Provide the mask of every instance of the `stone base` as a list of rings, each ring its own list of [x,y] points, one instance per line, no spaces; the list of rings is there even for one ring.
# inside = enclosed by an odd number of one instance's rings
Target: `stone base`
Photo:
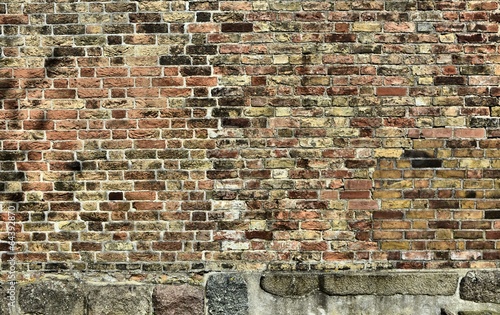
[[[142,275],[91,275],[82,274],[62,275],[43,275],[30,281],[20,282],[13,286],[3,282],[1,289],[0,315],[154,315],[316,315],[387,314],[412,315],[416,314],[443,315],[500,315],[500,271],[475,271],[419,272],[319,273],[216,273],[201,276],[156,275],[152,278]],[[11,295],[8,290],[15,288],[15,308],[7,308]]]

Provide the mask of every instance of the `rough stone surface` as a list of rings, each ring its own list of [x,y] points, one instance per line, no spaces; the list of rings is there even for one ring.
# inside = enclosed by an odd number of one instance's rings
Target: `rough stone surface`
[[[310,274],[284,274],[279,273],[275,274],[266,274],[261,279],[261,288],[267,292],[278,296],[289,297],[298,297],[307,295],[319,289],[319,279],[318,275]]]
[[[150,287],[146,286],[122,285],[109,285],[107,286],[93,286],[89,291],[87,299],[87,307],[88,311],[86,315],[149,315],[151,312],[151,292]]]
[[[248,295],[247,284],[242,276],[237,274],[215,274],[210,276],[206,285],[206,293],[208,312],[209,315],[248,315]]]
[[[85,296],[84,292],[78,284],[74,282],[68,282],[53,280],[51,281],[44,281],[27,284],[19,284],[19,291],[17,299],[21,314],[34,314],[67,315],[85,315],[85,304],[84,306]]]
[[[500,312],[492,311],[462,311],[457,313],[459,314],[457,315],[500,315]]]
[[[200,315],[204,314],[204,293],[202,288],[185,284],[183,285],[168,285],[155,287],[153,294],[153,306],[155,315]]]
[[[456,292],[459,276],[455,273],[400,273],[386,274],[339,274],[325,275],[321,277],[321,290],[329,295],[393,295],[397,294],[414,295],[452,295]]]
[[[460,297],[463,299],[480,303],[493,303],[500,304],[500,271],[469,271],[460,283]]]
[[[9,296],[7,290],[8,287],[7,284],[3,284],[1,285],[0,286],[0,315],[8,315],[9,313],[8,306],[9,300]]]

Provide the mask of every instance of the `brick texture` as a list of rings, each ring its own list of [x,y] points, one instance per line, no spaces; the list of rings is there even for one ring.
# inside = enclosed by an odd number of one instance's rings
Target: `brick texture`
[[[54,269],[172,271],[228,270],[309,270],[382,268],[419,269],[500,267],[500,106],[499,1],[105,1],[0,1],[0,200],[18,202],[16,253],[25,270],[50,271]],[[1,223],[0,248],[7,248],[6,223]],[[5,269],[10,255],[6,250],[1,257]],[[4,207],[3,222],[9,218]]]

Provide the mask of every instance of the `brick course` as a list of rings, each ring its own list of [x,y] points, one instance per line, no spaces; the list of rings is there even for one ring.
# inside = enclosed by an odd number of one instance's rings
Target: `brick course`
[[[25,270],[49,270],[63,266],[83,270],[109,270],[139,268],[145,271],[250,270],[310,270],[376,268],[424,269],[453,268],[498,268],[500,251],[500,170],[499,87],[500,61],[498,37],[499,1],[294,1],[159,1],[83,1],[78,3],[22,1],[0,3],[1,50],[0,67],[0,201],[17,201],[17,254]],[[0,239],[8,241],[4,222]],[[5,252],[1,258],[4,263],[11,255]]]

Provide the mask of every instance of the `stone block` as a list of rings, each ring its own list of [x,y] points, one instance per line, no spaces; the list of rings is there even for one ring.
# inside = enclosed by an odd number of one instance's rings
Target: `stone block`
[[[386,296],[399,294],[410,295],[433,295],[450,296],[455,293],[458,283],[458,274],[454,273],[422,273],[418,274],[412,273],[384,273],[382,274],[340,274],[324,275],[321,279],[321,290],[329,295],[377,295]]]
[[[146,286],[122,285],[109,285],[105,286],[94,286],[89,289],[87,300],[87,311],[86,315],[147,315],[151,314],[151,296],[150,287]],[[69,313],[60,313],[63,314],[71,314]]]
[[[206,286],[206,294],[208,311],[208,315],[224,315],[228,314],[235,315],[248,315],[248,291],[247,284],[241,275],[235,274],[214,274],[209,277]]]
[[[500,271],[469,271],[466,275],[460,282],[460,298],[466,300],[473,301],[479,303],[493,303],[500,304]]]
[[[85,294],[82,288],[77,284],[73,282],[68,282],[56,280],[50,280],[26,284],[18,284],[19,290],[17,300],[21,314],[40,314],[63,315],[85,315]]]
[[[153,292],[153,306],[155,315],[200,315],[204,314],[204,293],[202,288],[185,284],[183,285],[173,285],[157,286]]]

